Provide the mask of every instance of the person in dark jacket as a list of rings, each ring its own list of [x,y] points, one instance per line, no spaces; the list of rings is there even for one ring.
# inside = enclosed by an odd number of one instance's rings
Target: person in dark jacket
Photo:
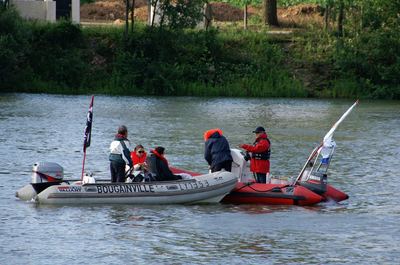
[[[128,134],[127,126],[121,125],[118,129],[118,131],[114,139],[110,145],[110,151],[109,158],[110,162],[111,182],[125,182],[125,166],[127,165],[132,168],[133,164],[130,155],[130,143],[127,138]]]
[[[177,175],[173,174],[171,170],[169,169],[168,162],[164,155],[165,151],[164,147],[159,146],[159,147],[154,148],[156,149],[150,151],[150,156],[147,157],[146,162],[148,166],[148,169],[152,176],[156,181],[157,181],[179,180],[183,178],[179,175]]]
[[[252,132],[255,133],[255,141],[252,145],[246,144],[242,144],[238,146],[249,152],[251,152],[250,169],[253,173],[256,179],[256,182],[261,183],[267,183],[267,177],[270,171],[270,147],[271,143],[263,127],[258,127]]]
[[[208,163],[212,172],[221,171],[219,170],[224,169],[230,172],[232,167],[232,161],[233,161],[229,144],[227,140],[223,135],[222,130],[217,128],[209,130],[204,133],[205,146],[204,157]]]

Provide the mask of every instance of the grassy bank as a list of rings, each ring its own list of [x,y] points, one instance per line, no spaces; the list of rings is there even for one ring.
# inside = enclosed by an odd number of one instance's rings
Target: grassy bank
[[[379,37],[379,41],[365,43],[365,39],[349,43],[317,30],[306,34],[298,34],[283,42],[278,38],[272,38],[264,31],[254,32],[232,29],[204,31],[193,30],[171,31],[137,25],[134,32],[124,39],[122,27],[94,27],[84,28],[65,22],[53,24],[23,21],[12,9],[0,12],[0,92],[37,92],[70,94],[97,93],[116,95],[238,96],[243,97],[359,97],[400,99],[398,82],[400,62],[387,62],[382,59],[400,55],[400,51],[394,49],[388,50],[385,45],[399,45],[399,35],[392,36],[393,32]],[[368,67],[364,65],[365,57],[372,49],[376,57],[367,56],[369,61],[372,57],[374,65],[368,61]],[[376,38],[372,33],[363,37],[369,40]],[[360,73],[359,66],[364,66]]]
[[[12,11],[5,11],[2,16],[1,30],[2,35],[0,44],[2,61],[6,62],[0,73],[1,82],[0,87],[1,91],[46,92],[51,93],[93,93],[139,95],[179,95],[212,96],[289,97],[304,97],[308,95],[299,82],[293,79],[282,63],[283,57],[280,48],[270,43],[266,35],[248,32],[187,31],[170,31],[138,26],[127,38],[123,38],[123,29],[119,27],[103,27],[81,28],[66,22],[50,24],[26,22],[17,17]]]

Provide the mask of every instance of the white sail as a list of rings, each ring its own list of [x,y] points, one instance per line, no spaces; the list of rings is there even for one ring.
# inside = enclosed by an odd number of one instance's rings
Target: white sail
[[[336,143],[335,142],[332,138],[335,131],[339,125],[350,113],[353,109],[358,103],[358,99],[341,117],[332,127],[324,137],[322,143],[312,151],[305,164],[297,177],[293,182],[292,184],[294,185],[300,179],[308,165],[310,161],[316,157],[318,157],[322,151],[323,160],[324,159],[329,159],[329,157],[332,153],[333,151],[332,150],[336,147]]]
[[[332,127],[329,131],[324,137],[323,140],[323,144],[327,146],[329,146],[332,139],[333,134],[339,125],[350,113],[353,109],[358,103],[358,99],[341,117]]]

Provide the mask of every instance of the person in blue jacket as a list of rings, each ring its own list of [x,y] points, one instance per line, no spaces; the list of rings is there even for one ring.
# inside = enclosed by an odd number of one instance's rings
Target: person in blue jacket
[[[218,128],[209,130],[204,133],[205,146],[204,157],[210,166],[211,172],[215,172],[224,169],[230,172],[232,167],[232,161],[233,161],[229,144],[227,140],[223,135],[223,131]]]
[[[110,153],[109,158],[110,162],[111,182],[125,182],[125,166],[127,165],[131,168],[133,165],[130,154],[130,143],[127,138],[128,134],[127,126],[122,125],[118,127],[118,131],[110,145]]]

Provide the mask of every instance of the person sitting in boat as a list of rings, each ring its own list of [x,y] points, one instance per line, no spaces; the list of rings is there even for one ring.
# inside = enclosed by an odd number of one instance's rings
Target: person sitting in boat
[[[125,182],[125,167],[127,164],[130,168],[134,165],[130,156],[130,143],[128,139],[127,140],[128,132],[127,127],[123,125],[119,126],[119,127],[114,139],[110,145],[110,153],[109,158],[110,162],[111,182]]]
[[[137,145],[131,153],[131,157],[135,171],[142,170],[146,170],[147,166],[146,162],[147,154],[144,149],[143,145],[139,144],[140,145]]]
[[[146,162],[148,166],[148,169],[154,180],[159,181],[179,180],[182,179],[182,176],[173,174],[168,165],[168,162],[164,155],[165,153],[165,148],[160,146],[149,152],[151,153],[149,157],[147,157]]]
[[[224,169],[229,172],[231,171],[233,158],[232,158],[229,144],[227,140],[223,135],[222,129],[217,128],[215,129],[210,129],[204,133],[205,146],[204,157],[210,167],[212,173]]]
[[[269,176],[270,168],[270,160],[269,162],[271,152],[270,147],[271,143],[263,127],[258,127],[252,132],[255,133],[255,142],[251,145],[247,144],[243,144],[239,145],[239,147],[251,153],[250,168],[251,172],[253,172],[256,182],[261,183],[267,183],[267,176]]]

